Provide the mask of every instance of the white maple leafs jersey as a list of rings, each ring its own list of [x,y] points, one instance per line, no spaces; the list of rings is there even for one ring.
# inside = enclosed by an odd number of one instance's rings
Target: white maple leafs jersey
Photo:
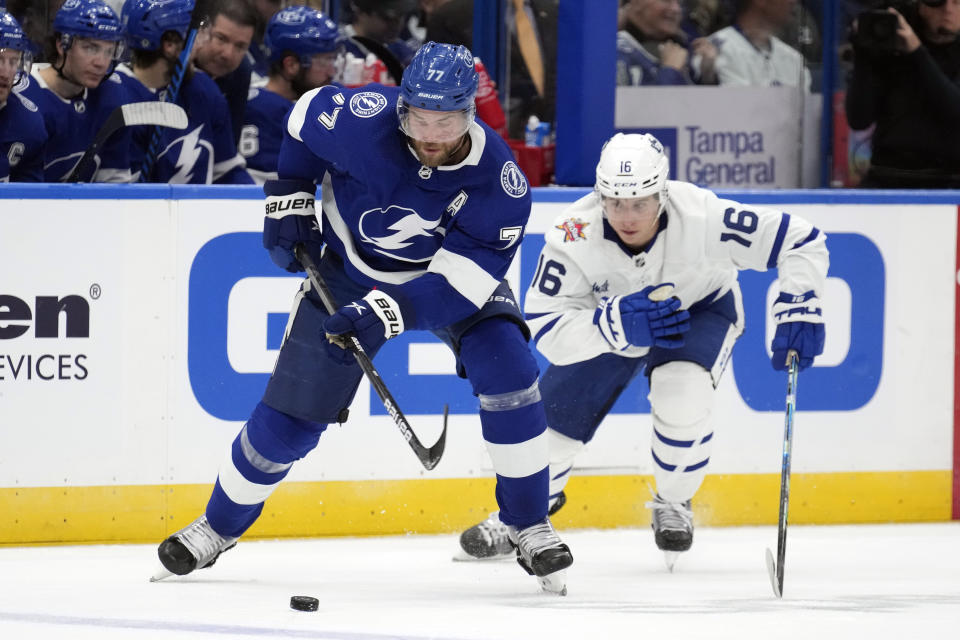
[[[771,47],[769,51],[762,51],[752,44],[736,26],[731,26],[721,29],[708,37],[718,50],[715,66],[719,85],[754,86],[789,86],[796,87],[801,81],[805,90],[809,92],[811,84],[811,75],[805,64],[802,54],[774,36],[770,38]]]
[[[829,263],[825,234],[804,219],[770,208],[745,205],[718,197],[712,192],[684,182],[668,181],[669,196],[658,233],[646,250],[635,255],[623,245],[603,216],[599,198],[594,192],[576,201],[559,216],[545,235],[545,243],[525,304],[526,319],[539,350],[552,364],[563,365],[583,361],[614,351],[593,323],[594,313],[601,298],[634,293],[649,285],[673,283],[684,310],[701,301],[713,302],[732,290],[737,303],[738,327],[744,326],[738,275],[740,269],[763,271],[776,266],[780,293],[800,295],[812,290],[821,299]],[[631,346],[617,354],[628,357],[642,357],[649,348]]]

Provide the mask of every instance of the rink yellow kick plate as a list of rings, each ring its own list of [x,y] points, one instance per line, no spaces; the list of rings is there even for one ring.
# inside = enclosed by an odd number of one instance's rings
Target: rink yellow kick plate
[[[257,538],[376,535],[456,532],[479,521],[495,509],[492,479],[424,479],[414,480],[341,482],[291,482],[282,484],[267,502],[262,515],[244,538]],[[174,485],[160,486],[0,488],[0,544],[155,542],[189,523],[202,512],[210,493],[211,485]],[[947,521],[951,516],[951,471],[946,471],[795,474],[791,478],[790,522],[794,524],[824,524]],[[568,505],[552,519],[558,528],[603,528],[649,526],[649,511],[644,506],[654,479],[648,476],[615,475],[611,476],[573,476],[567,487]],[[780,474],[708,475],[694,502],[695,521],[699,526],[770,525],[777,523]]]

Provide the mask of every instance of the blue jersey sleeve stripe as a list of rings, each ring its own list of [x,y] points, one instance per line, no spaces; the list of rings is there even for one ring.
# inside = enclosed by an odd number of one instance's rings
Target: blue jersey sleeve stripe
[[[778,258],[781,250],[786,233],[789,227],[790,219],[790,215],[786,213],[782,214],[781,222],[776,235],[775,239],[767,264],[768,269],[776,267]]]
[[[818,228],[814,227],[808,236],[803,240],[795,244],[792,248],[796,249],[805,245],[817,238],[820,232]]]
[[[542,328],[537,332],[533,339],[534,344],[537,345],[542,336],[551,330],[556,324],[560,320],[560,315],[549,322]]]

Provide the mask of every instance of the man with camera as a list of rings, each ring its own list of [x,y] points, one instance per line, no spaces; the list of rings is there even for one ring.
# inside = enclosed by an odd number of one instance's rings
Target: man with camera
[[[960,188],[960,29],[960,0],[921,0],[910,4],[861,13],[856,20],[853,33],[854,63],[846,98],[846,112],[851,129],[864,129],[876,123],[872,139],[871,167],[860,186],[878,188]]]

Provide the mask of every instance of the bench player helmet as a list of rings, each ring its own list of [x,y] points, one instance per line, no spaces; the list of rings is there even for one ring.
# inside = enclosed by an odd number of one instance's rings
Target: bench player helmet
[[[66,0],[56,14],[53,23],[53,31],[60,34],[60,39],[65,51],[70,47],[74,38],[78,37],[122,43],[124,36],[120,19],[111,7],[100,0]],[[119,59],[122,47],[118,46],[115,58]]]
[[[127,39],[131,48],[144,51],[154,51],[161,48],[163,34],[167,32],[175,32],[184,40],[190,25],[192,13],[195,5],[195,0],[125,0],[122,20],[126,30]]]
[[[667,200],[667,182],[669,171],[669,161],[660,142],[651,134],[632,134],[616,133],[603,147],[596,170],[595,190],[601,197],[612,198],[640,198],[657,194],[660,203],[659,212],[662,212]]]
[[[478,88],[479,80],[472,53],[466,47],[430,41],[422,46],[414,56],[409,66],[404,70],[400,85],[400,95],[397,105],[401,131],[412,137],[408,123],[410,108],[447,112],[462,112],[464,116],[462,126],[458,126],[458,136],[465,134],[475,116],[474,98]]]
[[[0,7],[0,54],[7,50],[18,52],[19,60],[16,73],[13,80],[15,86],[25,74],[29,74],[33,58],[31,45],[20,25],[12,15]]]
[[[306,6],[291,6],[280,11],[271,18],[266,28],[264,39],[264,44],[269,51],[269,62],[278,62],[289,52],[297,56],[302,66],[309,67],[314,54],[337,52],[341,48],[342,41],[336,24],[321,12]]]

